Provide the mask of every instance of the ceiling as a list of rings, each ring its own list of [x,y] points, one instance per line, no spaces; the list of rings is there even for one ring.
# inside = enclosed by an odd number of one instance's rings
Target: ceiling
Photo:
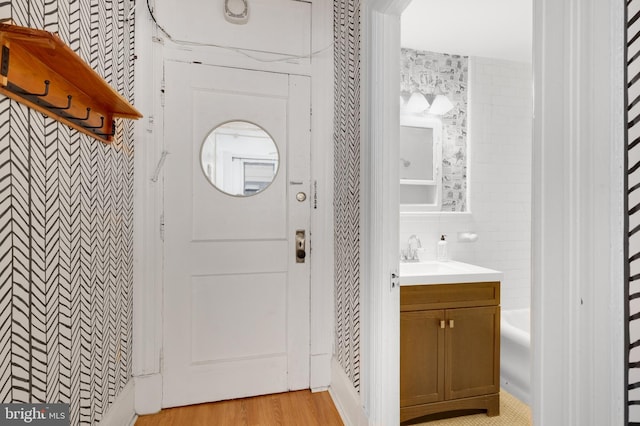
[[[532,0],[413,0],[405,10],[401,18],[401,46],[407,48],[462,55],[495,58],[523,62],[531,62],[532,52]]]

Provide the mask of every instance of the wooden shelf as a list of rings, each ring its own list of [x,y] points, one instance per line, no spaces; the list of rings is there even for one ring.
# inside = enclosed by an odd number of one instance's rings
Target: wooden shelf
[[[137,119],[143,117],[124,97],[115,90],[56,35],[46,31],[6,24],[0,24],[0,93],[5,95],[71,127],[106,143],[112,142],[115,129],[114,118]]]

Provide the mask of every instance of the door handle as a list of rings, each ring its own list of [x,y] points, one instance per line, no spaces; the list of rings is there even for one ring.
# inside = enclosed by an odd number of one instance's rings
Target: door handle
[[[304,263],[306,256],[306,251],[305,230],[297,230],[295,240],[295,249],[296,263]]]

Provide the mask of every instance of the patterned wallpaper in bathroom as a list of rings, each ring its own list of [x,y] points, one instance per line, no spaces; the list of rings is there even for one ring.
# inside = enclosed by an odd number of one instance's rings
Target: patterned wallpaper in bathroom
[[[106,145],[5,97],[0,95],[0,402],[70,403],[70,425],[97,425],[130,379],[132,362],[133,208],[133,121],[117,119],[115,142]],[[55,32],[118,91],[131,100],[133,96],[133,14],[128,13],[133,4],[128,0],[8,0],[0,2],[0,20],[11,19],[18,25]]]
[[[442,211],[467,211],[467,118],[468,76],[468,58],[462,56],[415,50],[403,48],[401,52],[401,92],[407,94],[418,91],[424,94],[430,93],[445,94],[454,105],[453,109],[442,117],[443,127],[443,145],[442,149],[443,171]]]

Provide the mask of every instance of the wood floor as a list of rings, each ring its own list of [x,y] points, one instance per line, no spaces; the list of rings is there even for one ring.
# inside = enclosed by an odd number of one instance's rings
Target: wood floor
[[[311,426],[342,426],[343,424],[328,392],[321,392],[313,393],[308,390],[232,400],[166,409],[157,414],[140,416],[134,426],[227,426],[276,426],[280,425]]]

